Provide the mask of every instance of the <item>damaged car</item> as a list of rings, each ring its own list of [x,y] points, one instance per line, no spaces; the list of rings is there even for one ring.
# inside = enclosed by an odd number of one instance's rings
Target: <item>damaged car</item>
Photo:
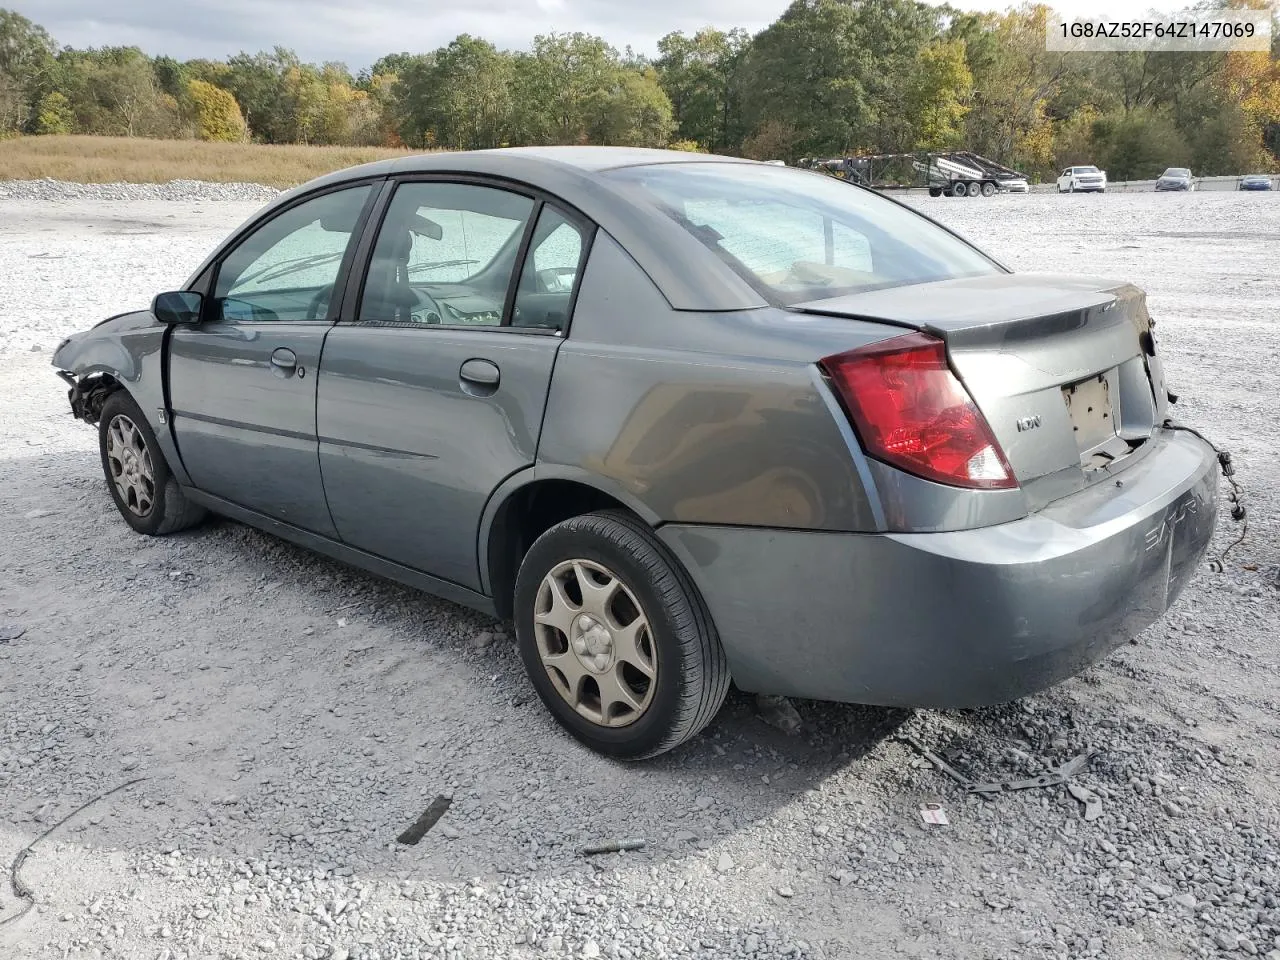
[[[915,210],[881,194],[807,171],[704,154],[565,146],[402,157],[331,174],[282,195],[225,240],[179,289],[62,342],[52,361],[69,386],[73,414],[97,427],[106,490],[131,529],[152,536],[188,529],[213,512],[361,568],[513,622],[528,679],[556,721],[594,749],[622,758],[649,757],[685,743],[714,718],[732,683],[747,692],[904,707],[969,707],[1015,699],[1072,677],[1159,619],[1196,571],[1216,525],[1218,462],[1207,443],[1175,421],[1144,292],[1124,281],[1016,272]]]

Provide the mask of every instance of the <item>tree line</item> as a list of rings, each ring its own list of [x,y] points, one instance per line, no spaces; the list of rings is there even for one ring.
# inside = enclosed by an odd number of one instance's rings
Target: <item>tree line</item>
[[[286,48],[216,60],[149,56],[136,47],[60,48],[44,29],[12,11],[0,9],[0,135],[91,134],[235,141],[471,149],[513,145],[578,143],[671,147],[772,159],[967,148],[1045,179],[1067,164],[1098,163],[1116,180],[1153,176],[1166,166],[1190,166],[1201,176],[1280,167],[1280,28],[1270,53],[1053,53],[1044,48],[1048,6],[1031,3],[1002,13],[969,13],[912,0],[795,0],[775,22],[754,36],[742,30],[673,32],[659,40],[656,58],[616,49],[602,38],[578,32],[537,36],[526,51],[507,51],[465,33],[432,53],[394,53],[355,73],[342,63],[307,64]],[[1261,6],[1265,0],[1205,0],[1219,5]]]

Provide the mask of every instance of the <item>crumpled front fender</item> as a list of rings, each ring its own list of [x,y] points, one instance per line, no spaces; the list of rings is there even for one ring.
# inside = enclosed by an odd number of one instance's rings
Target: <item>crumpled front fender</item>
[[[156,436],[162,454],[179,483],[186,485],[189,479],[182,465],[166,411],[164,388],[163,351],[167,327],[157,321],[149,310],[113,317],[86,331],[72,335],[61,343],[52,356],[52,366],[73,376],[74,382],[70,397],[74,415],[95,423],[97,411],[90,402],[86,408],[84,401],[96,397],[100,401],[111,388],[105,379],[100,387],[95,381],[109,377],[126,390],[141,409]],[[77,411],[77,390],[82,400]]]

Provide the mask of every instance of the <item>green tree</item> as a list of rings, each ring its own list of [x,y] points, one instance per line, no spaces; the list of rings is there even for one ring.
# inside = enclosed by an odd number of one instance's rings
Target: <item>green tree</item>
[[[587,139],[594,144],[649,147],[661,147],[667,144],[675,127],[671,102],[659,83],[656,71],[651,68],[643,70],[619,67],[611,82],[595,91],[588,108]]]
[[[531,54],[518,54],[515,64],[515,85],[517,93],[513,115],[513,128],[518,142],[532,144],[569,144],[587,142],[588,113],[599,92],[612,86],[616,81],[618,70],[622,69],[617,51],[600,38],[582,33],[552,34],[535,37]]]
[[[960,146],[963,139],[963,122],[968,111],[973,89],[973,78],[966,61],[964,41],[951,40],[931,42],[919,52],[907,88],[906,101],[907,115],[916,130],[915,148],[929,150]]]
[[[1101,117],[1094,123],[1094,138],[1102,152],[1102,165],[1107,170],[1109,179],[1118,181],[1156,178],[1167,166],[1189,166],[1190,148],[1168,115],[1149,108],[1138,108],[1125,112],[1121,111]]]
[[[34,132],[38,134],[65,135],[75,132],[75,114],[68,99],[60,92],[54,91],[45,95],[37,106]]]
[[[752,140],[782,152],[774,155],[786,159],[848,152],[868,128],[872,107],[864,79],[873,64],[869,48],[862,41],[856,12],[850,3],[833,0],[795,0],[779,19],[755,37],[744,63],[744,74],[751,79],[742,88],[743,120]],[[777,134],[785,128],[795,131],[795,139],[785,145],[777,142]]]
[[[738,88],[741,63],[751,41],[745,30],[736,29],[726,32],[711,28],[703,28],[690,37],[679,31],[666,35],[658,42],[659,58],[655,63],[661,85],[671,102],[680,137],[695,141],[705,149],[715,152],[737,149],[742,141],[741,108]]]
[[[23,130],[33,119],[34,107],[52,88],[50,84],[54,65],[54,43],[45,30],[14,11],[0,8],[0,135]]]
[[[1051,9],[1041,4],[1029,4],[1000,15],[984,15],[982,27],[990,33],[990,43],[976,45],[977,59],[969,59],[974,81],[972,108],[966,117],[965,140],[971,149],[1000,161],[1048,172],[1043,145],[1052,134],[1052,121],[1046,109],[1061,92],[1070,72],[1066,54],[1045,50],[1046,26]]]

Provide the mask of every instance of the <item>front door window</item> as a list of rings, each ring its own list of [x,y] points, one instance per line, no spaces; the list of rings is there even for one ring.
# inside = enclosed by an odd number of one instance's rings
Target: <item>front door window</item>
[[[372,187],[364,185],[328,193],[304,202],[269,220],[246,238],[224,260],[218,272],[214,302],[217,319],[230,322],[327,320],[332,298],[344,256]]]

